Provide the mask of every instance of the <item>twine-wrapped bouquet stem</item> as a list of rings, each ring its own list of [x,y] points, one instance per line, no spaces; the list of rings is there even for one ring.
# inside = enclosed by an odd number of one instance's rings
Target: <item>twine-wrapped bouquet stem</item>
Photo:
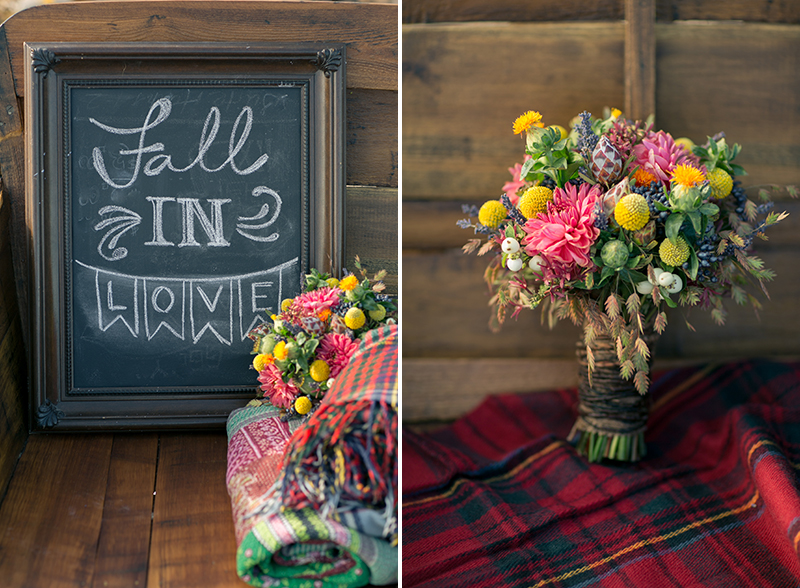
[[[589,345],[593,358],[593,368],[590,373],[587,346],[579,342],[577,352],[580,376],[578,390],[578,418],[567,438],[569,442],[575,445],[578,452],[587,457],[590,462],[598,462],[605,458],[615,460],[633,462],[637,461],[646,455],[644,436],[647,425],[650,400],[649,394],[639,394],[632,380],[622,378],[615,340],[606,333],[601,333]],[[656,340],[657,336],[650,328],[643,337],[651,349]]]

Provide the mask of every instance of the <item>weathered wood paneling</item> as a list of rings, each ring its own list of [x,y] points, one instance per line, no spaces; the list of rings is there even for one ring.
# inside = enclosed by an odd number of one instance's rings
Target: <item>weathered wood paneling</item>
[[[576,20],[619,20],[623,18],[623,0],[598,0],[591,2],[580,0],[506,0],[490,2],[483,0],[402,0],[402,17],[404,23],[422,23],[468,21],[509,21],[520,22]]]
[[[10,207],[4,201],[0,193],[0,498],[1,500],[27,437],[27,427],[25,421],[23,407],[23,396],[25,392],[25,356],[21,336],[21,328],[16,297],[16,288],[12,265],[10,235]]]
[[[482,0],[403,0],[402,5],[403,23],[421,23],[471,21],[505,21],[528,22],[534,21],[619,20],[624,18],[624,0],[601,0],[590,2],[578,0],[500,0],[493,2]],[[757,22],[786,23],[800,24],[800,5],[794,0],[715,0],[656,0],[656,16],[659,21],[688,20],[739,20]]]
[[[346,180],[349,185],[360,185],[397,187],[399,178],[398,167],[398,95],[396,91],[367,90],[347,90],[346,101],[347,117],[346,151],[347,167]]]
[[[405,25],[403,41],[403,198],[425,197],[462,200],[466,198],[496,197],[508,176],[506,169],[522,158],[523,140],[512,133],[512,123],[524,110],[533,109],[543,112],[545,123],[567,125],[570,119],[584,109],[599,111],[605,106],[621,106],[623,102],[623,27],[622,23],[520,24],[471,23],[460,25]]]
[[[489,297],[481,278],[486,259],[461,254],[459,250],[446,250],[440,253],[421,254],[407,253],[403,260],[403,283],[404,357],[571,357],[580,331],[569,322],[562,322],[552,331],[540,324],[540,311],[522,312],[518,320],[508,319],[500,333],[492,334],[488,328],[489,310],[486,305]],[[670,325],[659,343],[659,357],[716,357],[800,354],[800,305],[800,267],[797,263],[797,246],[790,248],[761,248],[760,253],[767,266],[775,270],[779,277],[768,286],[771,298],[760,312],[760,320],[749,306],[741,307],[729,302],[727,306],[730,316],[725,327],[716,327],[705,312],[695,309],[686,315],[697,332],[689,332],[684,325],[684,309],[669,312]]]
[[[674,23],[656,26],[657,42],[657,84],[656,107],[658,126],[667,129],[675,136],[687,136],[697,142],[719,131],[725,131],[729,140],[743,145],[741,163],[750,174],[745,180],[746,185],[773,183],[782,184],[800,184],[800,110],[797,105],[800,94],[800,78],[797,74],[800,57],[800,26],[733,23]]]
[[[737,20],[757,22],[784,23],[796,24],[800,22],[800,4],[793,0],[726,0],[722,3],[718,0],[657,0],[657,19],[661,21],[684,20]]]
[[[347,70],[347,88],[397,90],[397,6],[382,4],[351,4],[287,2],[262,3],[240,2],[188,1],[156,4],[144,2],[68,3],[35,7],[17,14],[3,25],[7,34],[17,93],[22,98],[23,42],[202,42],[229,43],[244,39],[252,43],[293,43],[334,41],[348,43]]]
[[[398,246],[398,190],[389,188],[357,187],[350,186],[347,190],[347,216],[346,220],[347,236],[345,247],[345,266],[351,271],[356,271],[352,261],[357,254],[370,277],[382,268],[389,272],[385,280],[388,295],[396,295],[398,291],[398,262],[397,258]]]

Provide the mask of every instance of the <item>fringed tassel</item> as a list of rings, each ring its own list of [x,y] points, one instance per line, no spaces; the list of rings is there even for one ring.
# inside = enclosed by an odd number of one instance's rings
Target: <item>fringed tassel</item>
[[[354,502],[379,508],[391,507],[391,516],[387,517],[387,528],[396,528],[397,508],[394,498],[397,494],[398,478],[397,451],[397,426],[396,408],[388,403],[365,400],[320,407],[309,422],[292,438],[284,458],[284,474],[279,486],[283,507],[297,509],[310,507],[334,518],[340,505]]]

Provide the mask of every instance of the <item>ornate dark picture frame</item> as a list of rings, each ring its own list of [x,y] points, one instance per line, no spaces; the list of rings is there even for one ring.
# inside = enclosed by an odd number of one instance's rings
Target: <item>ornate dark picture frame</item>
[[[334,43],[278,47],[237,44],[48,44],[25,44],[26,221],[29,233],[30,335],[30,429],[37,431],[124,430],[222,427],[230,411],[254,397],[258,380],[249,366],[250,346],[245,333],[281,301],[300,291],[302,274],[314,267],[338,274],[342,265],[344,227],[345,155],[345,47]]]

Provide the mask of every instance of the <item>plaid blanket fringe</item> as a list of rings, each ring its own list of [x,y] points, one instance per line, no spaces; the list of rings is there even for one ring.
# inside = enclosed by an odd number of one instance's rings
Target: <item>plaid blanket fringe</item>
[[[398,450],[397,409],[398,385],[397,372],[397,325],[388,325],[367,334],[348,365],[338,377],[321,404],[305,425],[293,434],[284,457],[284,470],[277,484],[275,499],[265,510],[272,513],[285,509],[313,508],[325,517],[340,520],[341,513],[365,506],[383,511],[386,522],[382,534],[395,546],[397,541]]]

